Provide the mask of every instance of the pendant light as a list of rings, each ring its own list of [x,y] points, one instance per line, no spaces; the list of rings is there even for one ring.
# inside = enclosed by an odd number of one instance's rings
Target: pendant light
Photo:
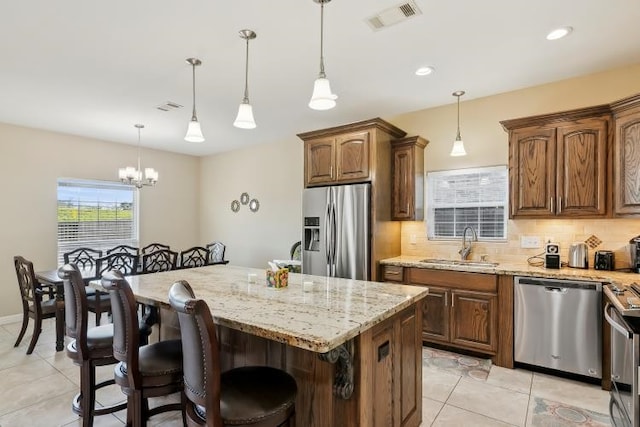
[[[320,3],[321,7],[320,36],[320,71],[317,79],[315,79],[313,93],[311,99],[308,105],[311,109],[318,110],[327,110],[335,107],[337,96],[331,92],[330,83],[326,76],[324,67],[323,46],[323,30],[324,4],[332,0],[313,0],[315,3]]]
[[[195,67],[201,65],[202,63],[199,59],[195,58],[189,58],[185,60],[192,66],[193,74],[193,105],[192,116],[188,126],[187,132],[184,139],[189,142],[202,142],[205,140],[201,130],[200,122],[199,124],[196,113],[196,106],[195,73]]]
[[[158,180],[158,172],[151,168],[144,168],[144,174],[141,168],[141,155],[140,136],[141,130],[145,126],[141,124],[136,124],[134,125],[138,130],[138,145],[137,164],[137,168],[129,166],[119,169],[119,179],[126,184],[134,185],[138,188],[142,188],[144,186],[154,186]]]
[[[451,94],[457,98],[457,133],[450,155],[454,157],[460,156],[464,156],[467,154],[460,134],[460,97],[464,95],[466,91],[457,91]]]
[[[246,29],[240,31],[240,37],[246,40],[246,51],[245,74],[245,87],[243,100],[239,107],[237,116],[233,124],[236,127],[244,129],[254,129],[256,125],[253,114],[252,107],[249,101],[248,90],[248,72],[249,50],[249,40],[255,39],[257,35],[254,31]]]

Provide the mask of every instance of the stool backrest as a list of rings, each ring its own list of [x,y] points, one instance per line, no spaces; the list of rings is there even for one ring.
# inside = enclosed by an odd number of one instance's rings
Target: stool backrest
[[[138,360],[139,344],[139,326],[137,316],[137,308],[134,294],[129,284],[124,277],[119,271],[112,270],[105,273],[102,277],[102,287],[110,292],[113,327],[113,353],[115,358],[127,365],[127,373],[129,384],[137,389],[141,389],[141,376],[139,370]]]
[[[58,275],[63,281],[65,300],[65,315],[66,335],[76,340],[76,347],[81,359],[87,358],[89,353],[87,345],[88,313],[88,306],[85,285],[81,274],[78,268],[75,264],[66,264],[58,269]]]
[[[191,286],[185,281],[178,281],[171,286],[169,293],[169,300],[172,307],[177,312],[180,325],[183,353],[184,387],[185,396],[194,404],[204,406],[206,411],[207,425],[222,426],[222,421],[220,409],[220,362],[219,349],[216,331],[212,315],[208,305],[202,300],[196,299]]]

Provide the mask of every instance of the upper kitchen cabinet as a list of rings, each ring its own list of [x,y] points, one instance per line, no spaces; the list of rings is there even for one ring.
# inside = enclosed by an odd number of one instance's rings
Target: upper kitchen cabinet
[[[607,190],[610,157],[608,153],[610,145],[610,111],[608,106],[594,107],[526,118],[502,121],[502,125],[509,133],[510,218],[574,217],[602,217],[607,215],[611,202]]]
[[[412,136],[391,142],[392,148],[392,200],[391,207],[393,220],[403,220],[418,221],[424,219],[424,149],[429,142],[418,136]]]
[[[379,165],[380,152],[389,151],[382,144],[388,146],[390,140],[404,137],[407,133],[381,119],[378,118],[346,125],[304,133],[297,135],[304,141],[305,147],[304,169],[305,187],[346,183],[365,182],[373,181],[375,170]]]
[[[640,215],[640,94],[613,103],[611,107],[613,112],[615,131],[614,156],[614,216],[635,216]]]

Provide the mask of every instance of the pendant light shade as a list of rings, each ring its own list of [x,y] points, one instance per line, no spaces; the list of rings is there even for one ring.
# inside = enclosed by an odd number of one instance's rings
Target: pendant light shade
[[[240,37],[246,40],[246,51],[245,74],[245,87],[243,100],[239,107],[237,116],[233,124],[236,127],[244,129],[253,129],[257,127],[254,119],[252,107],[249,100],[248,89],[248,82],[249,40],[257,38],[256,32],[246,29],[240,31]]]
[[[202,63],[199,59],[195,58],[188,58],[186,61],[192,66],[193,78],[193,105],[192,116],[188,126],[187,132],[184,139],[189,142],[203,142],[205,139],[202,133],[200,124],[198,121],[196,113],[196,102],[195,79],[195,67],[201,65]]]
[[[460,132],[460,97],[466,93],[463,91],[457,91],[451,94],[457,98],[457,133],[450,155],[450,156],[454,157],[463,156],[467,155],[464,145]]]
[[[323,48],[323,31],[324,9],[324,4],[329,2],[331,0],[312,0],[321,5],[320,39],[320,71],[317,79],[315,79],[313,93],[311,99],[308,105],[311,109],[320,110],[327,110],[335,107],[337,96],[331,92],[330,83],[326,76],[324,65]]]

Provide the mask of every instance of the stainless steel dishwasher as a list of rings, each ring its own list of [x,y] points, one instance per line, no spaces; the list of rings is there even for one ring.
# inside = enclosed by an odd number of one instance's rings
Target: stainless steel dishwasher
[[[563,280],[527,277],[514,277],[514,361],[595,378],[601,378],[602,350],[601,300],[602,284],[598,282]]]

